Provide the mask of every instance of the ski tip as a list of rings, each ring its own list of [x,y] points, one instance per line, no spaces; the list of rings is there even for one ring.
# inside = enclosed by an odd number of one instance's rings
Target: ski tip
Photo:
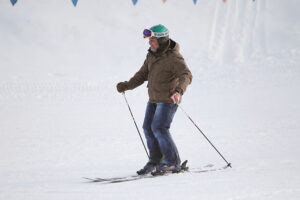
[[[82,177],[83,179],[91,181],[94,181],[94,179],[86,177]]]

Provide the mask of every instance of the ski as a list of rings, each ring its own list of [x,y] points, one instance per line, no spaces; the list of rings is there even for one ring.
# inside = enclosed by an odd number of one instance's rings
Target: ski
[[[181,165],[181,171],[174,173],[155,174],[151,173],[152,174],[138,175],[133,175],[122,177],[103,178],[91,178],[83,177],[83,178],[91,181],[92,182],[112,183],[116,183],[132,181],[140,179],[148,178],[152,178],[160,176],[165,176],[167,175],[180,173],[184,172],[188,170],[188,167],[186,166],[188,161],[186,159]]]
[[[89,178],[83,177],[86,179],[91,181],[92,182],[99,182],[104,184],[107,183],[115,183],[126,182],[138,180],[142,179],[155,178],[163,176],[167,176],[173,174],[178,174],[176,173],[164,173],[166,174],[156,175],[154,176],[150,174],[144,175],[134,175],[123,177],[104,178]],[[180,172],[178,173],[183,173],[181,172]]]
[[[129,179],[140,178],[144,178],[142,177],[147,175],[130,175],[128,176],[119,177],[103,178],[93,178],[83,177],[83,178],[91,181],[92,182],[106,182],[113,181],[122,180]]]
[[[208,168],[204,169],[206,168],[198,169],[193,169],[187,172],[194,173],[201,173],[208,172],[219,171],[227,169],[227,168],[231,166],[229,165],[225,165],[225,166],[218,168],[210,168],[206,169]],[[212,167],[213,167],[213,165],[209,166]]]
[[[225,169],[229,167],[228,165],[218,168],[212,168],[215,166],[211,164],[205,166],[201,168],[196,168],[188,169],[188,167],[186,167],[186,162],[188,161],[186,161],[182,164],[185,164],[182,169],[184,169],[176,173],[167,173],[151,175],[152,174],[140,175],[132,175],[120,177],[104,178],[91,178],[83,177],[83,178],[88,180],[91,182],[99,182],[105,184],[113,183],[117,183],[133,181],[142,179],[153,178],[164,176],[167,176],[180,173],[203,173],[207,172],[220,171]]]

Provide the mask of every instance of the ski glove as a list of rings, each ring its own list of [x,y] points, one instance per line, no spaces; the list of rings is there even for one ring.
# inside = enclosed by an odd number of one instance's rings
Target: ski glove
[[[128,83],[126,82],[121,82],[119,83],[118,83],[116,87],[117,87],[118,92],[122,93],[123,92],[127,90],[128,90]]]
[[[177,92],[175,92],[170,98],[172,99],[174,104],[179,104],[181,98],[181,94]]]

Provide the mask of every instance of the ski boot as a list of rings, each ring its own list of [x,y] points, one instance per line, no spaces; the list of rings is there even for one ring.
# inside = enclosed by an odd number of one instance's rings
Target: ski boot
[[[182,164],[178,166],[174,165],[164,165],[157,167],[156,171],[150,173],[154,176],[163,175],[169,173],[179,173],[185,171],[189,170],[188,169],[187,165],[186,167],[187,161],[187,160],[182,163]]]
[[[152,162],[148,162],[144,167],[136,172],[138,175],[145,175],[150,173],[155,170],[156,166],[156,164]]]

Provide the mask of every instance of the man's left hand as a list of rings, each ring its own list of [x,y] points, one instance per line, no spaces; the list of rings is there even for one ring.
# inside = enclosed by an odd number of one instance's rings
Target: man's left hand
[[[177,92],[175,92],[170,98],[172,99],[174,104],[179,104],[181,98],[181,94]]]

